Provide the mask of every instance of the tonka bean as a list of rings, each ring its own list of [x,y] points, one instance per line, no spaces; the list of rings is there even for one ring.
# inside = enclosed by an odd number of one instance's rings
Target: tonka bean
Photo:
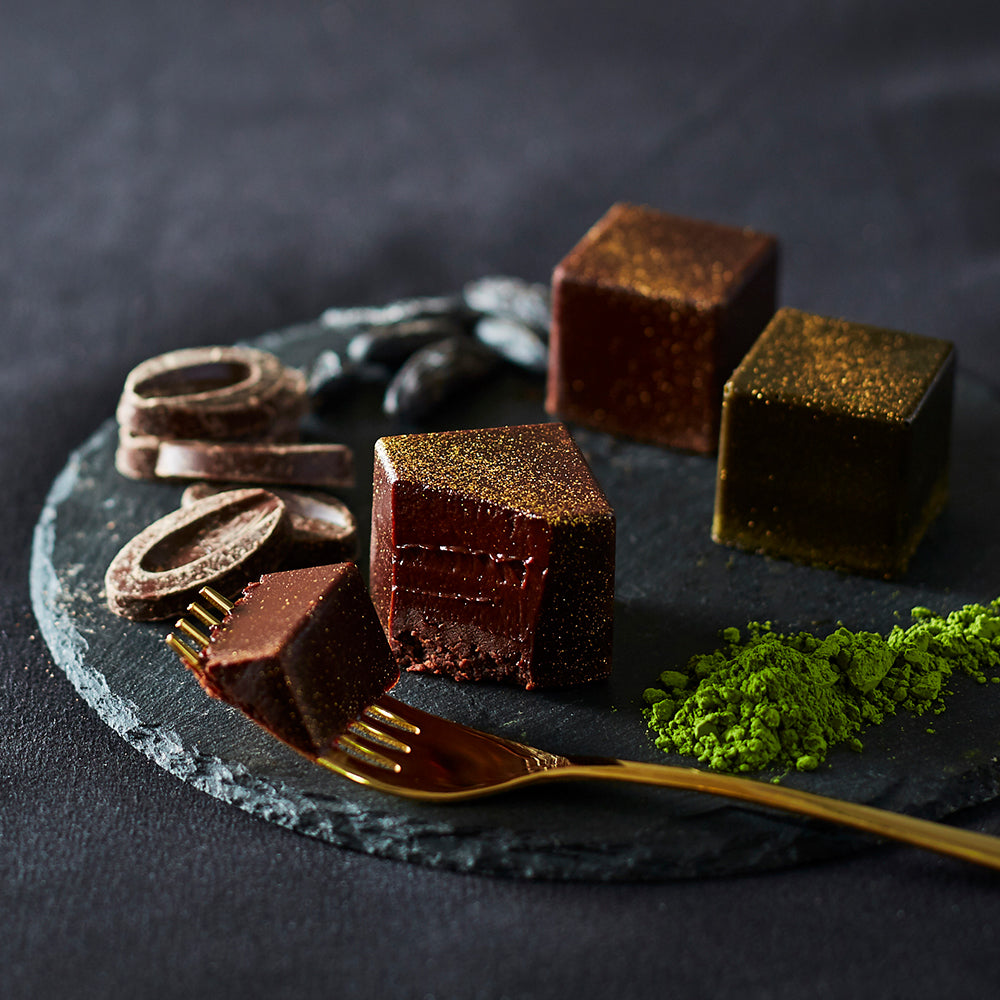
[[[467,306],[477,312],[515,320],[547,335],[551,325],[551,299],[548,285],[530,283],[518,278],[503,276],[489,276],[467,283],[463,289],[463,297]]]
[[[328,329],[341,329],[388,324],[423,317],[459,314],[463,309],[463,301],[461,297],[449,295],[442,296],[413,298],[378,307],[332,308],[325,311],[320,317],[319,322]]]
[[[360,383],[386,383],[391,375],[390,369],[382,365],[358,364],[344,359],[337,351],[327,350],[318,355],[309,374],[308,389],[314,408],[321,411],[343,399],[345,395]]]
[[[429,414],[455,395],[486,377],[499,362],[498,356],[473,339],[463,336],[450,338],[420,349],[405,362],[389,383],[383,402],[383,410],[388,415],[415,421]]]
[[[453,336],[461,336],[464,332],[464,327],[458,319],[448,315],[401,321],[396,323],[371,327],[356,334],[348,343],[347,354],[351,361],[358,363],[374,363],[396,368],[418,349]]]
[[[476,338],[512,364],[535,373],[546,373],[548,365],[548,351],[547,346],[535,330],[518,321],[498,316],[485,316],[476,323],[474,334]]]

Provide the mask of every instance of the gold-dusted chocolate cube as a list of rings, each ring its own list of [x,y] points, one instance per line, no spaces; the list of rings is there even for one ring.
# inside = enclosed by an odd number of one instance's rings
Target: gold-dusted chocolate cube
[[[725,380],[775,312],[778,243],[772,237],[737,228],[672,216],[644,207],[616,203],[556,268],[553,277],[553,316],[546,408],[551,414],[611,433],[689,451],[711,453],[717,448],[722,390]]]
[[[536,688],[560,687],[605,679],[611,671],[615,566],[615,514],[579,449],[563,424],[550,423],[391,436],[376,441],[372,513],[371,594],[396,659],[407,669],[442,674],[458,680],[489,680]]]
[[[756,342],[725,386],[712,536],[718,542],[797,561],[887,578],[902,575],[926,530],[946,502],[955,351],[947,341],[782,308]]]

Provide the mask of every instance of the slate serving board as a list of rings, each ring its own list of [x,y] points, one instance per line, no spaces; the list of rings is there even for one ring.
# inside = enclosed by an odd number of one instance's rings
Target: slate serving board
[[[103,720],[154,762],[192,784],[259,817],[341,847],[435,867],[529,878],[641,880],[704,876],[780,867],[871,847],[870,838],[695,793],[641,787],[581,784],[528,789],[496,798],[448,806],[401,801],[354,785],[308,762],[224,704],[208,699],[163,642],[168,625],[130,623],[111,614],[103,604],[103,571],[115,553],[139,529],[179,505],[180,486],[126,481],[113,468],[116,427],[109,420],[72,455],[53,485],[35,531],[31,573],[33,609],[55,661]],[[880,582],[741,553],[714,544],[709,537],[716,463],[572,428],[618,515],[615,663],[612,681],[580,689],[538,693],[407,674],[393,694],[420,707],[557,753],[585,753],[689,764],[656,752],[639,713],[641,692],[664,670],[716,645],[719,629],[753,619],[825,633],[839,622],[884,632],[919,604],[941,611],[1000,595],[1000,540],[994,526],[1000,474],[996,443],[1000,402],[976,381],[958,379],[950,506],[931,530],[904,580]],[[954,680],[948,710],[931,721],[903,714],[865,735],[863,755],[840,749],[814,774],[785,776],[785,783],[824,794],[935,818],[989,799],[1000,792],[1000,685],[978,686],[963,676]],[[379,387],[362,386],[322,419],[310,418],[308,438],[346,442],[355,449],[359,486],[342,494],[358,516],[361,566],[366,562],[373,441],[380,435],[411,430],[381,416]],[[441,413],[420,430],[544,421],[541,382],[511,370]],[[253,343],[305,367],[325,348],[342,346],[351,329],[332,330],[317,321],[267,335]]]

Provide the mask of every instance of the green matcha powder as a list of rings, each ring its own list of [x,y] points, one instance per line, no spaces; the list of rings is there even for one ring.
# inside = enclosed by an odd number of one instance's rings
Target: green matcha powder
[[[860,752],[862,729],[904,709],[916,715],[943,712],[947,683],[955,673],[965,673],[979,683],[1000,682],[1000,597],[987,606],[969,605],[944,617],[919,606],[912,611],[913,624],[906,629],[896,625],[887,636],[841,628],[822,639],[808,633],[778,634],[769,623],[749,623],[744,637],[736,627],[722,632],[723,646],[712,653],[692,657],[685,672],[668,670],[660,674],[660,685],[644,691],[645,713],[659,749],[693,756],[714,769],[743,772],[770,769],[815,770],[832,746],[843,743]]]

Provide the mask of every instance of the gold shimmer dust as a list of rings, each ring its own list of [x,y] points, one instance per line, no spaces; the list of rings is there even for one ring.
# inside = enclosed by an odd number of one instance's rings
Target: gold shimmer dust
[[[376,457],[390,470],[392,480],[417,482],[428,487],[449,491],[555,522],[604,516],[611,513],[610,505],[566,428],[560,423],[541,424],[403,435],[381,438],[376,444]]]
[[[588,232],[560,265],[574,280],[625,289],[646,297],[672,299],[709,307],[724,303],[740,288],[759,259],[770,252],[776,243],[772,237],[743,229],[669,215],[644,207],[620,203],[613,206]]]
[[[947,341],[842,320],[823,317],[788,308],[781,308],[734,373],[730,382],[734,389],[768,403],[791,404],[862,418],[873,418],[892,423],[911,419],[953,349]]]

